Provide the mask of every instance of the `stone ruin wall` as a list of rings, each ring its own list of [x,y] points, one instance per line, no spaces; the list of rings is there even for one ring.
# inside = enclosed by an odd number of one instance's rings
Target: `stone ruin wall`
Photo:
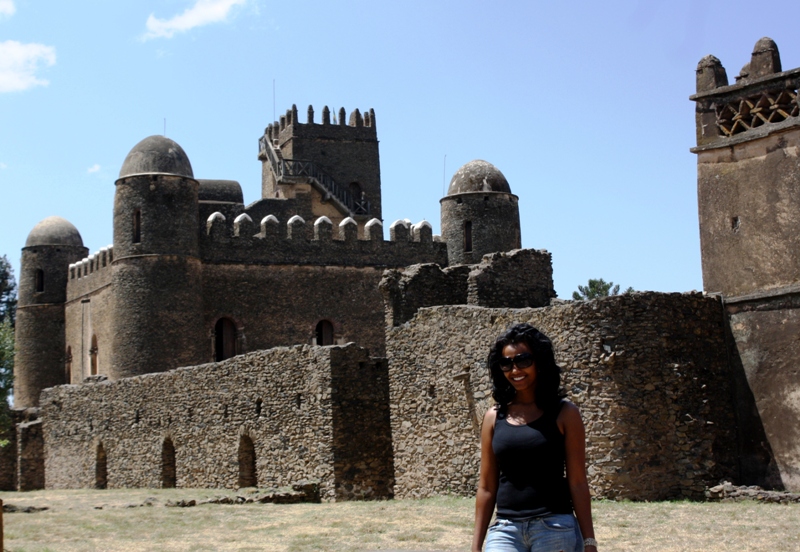
[[[243,436],[253,441],[258,487],[280,487],[308,479],[319,480],[322,499],[390,498],[393,481],[389,424],[387,371],[385,361],[370,359],[366,350],[351,344],[343,347],[283,347],[243,355],[218,363],[80,386],[58,386],[42,393],[47,488],[88,488],[96,486],[99,445],[105,453],[106,485],[112,488],[162,486],[162,454],[165,440],[170,439],[174,447],[176,487],[236,488],[240,478],[240,442]]]
[[[736,476],[736,437],[721,302],[696,294],[635,293],[587,302],[573,302],[537,309],[517,309],[444,306],[422,309],[412,321],[387,330],[387,355],[389,360],[396,498],[417,498],[450,493],[473,496],[479,475],[479,429],[484,412],[492,405],[490,376],[485,364],[488,347],[512,323],[529,322],[552,338],[568,397],[580,407],[587,427],[587,459],[591,492],[595,497],[649,500],[703,496],[704,487]]]

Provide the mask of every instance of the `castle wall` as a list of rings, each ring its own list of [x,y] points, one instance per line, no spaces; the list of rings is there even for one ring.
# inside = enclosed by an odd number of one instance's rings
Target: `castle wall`
[[[796,492],[800,491],[800,372],[798,366],[800,347],[797,337],[800,333],[800,294],[796,287],[791,292],[732,301],[727,304],[732,333],[752,397],[747,404],[750,411],[742,414],[760,420],[774,459],[767,475],[769,485]]]
[[[441,212],[442,236],[448,247],[448,256],[450,264],[471,264],[480,262],[483,255],[499,251],[508,251],[521,248],[521,233],[519,219],[518,197],[512,194],[492,192],[474,192],[449,195],[440,200]],[[471,225],[469,244],[467,247],[464,225],[468,221]]]
[[[356,342],[359,346],[368,348],[373,355],[382,356],[385,350],[383,329],[384,317],[382,299],[377,289],[383,271],[371,267],[234,264],[209,264],[203,265],[203,274],[205,326],[210,335],[217,320],[223,316],[233,319],[241,333],[240,351],[250,351],[297,343],[313,344],[317,323],[324,319],[333,323],[336,343]],[[211,340],[203,342],[208,360],[212,359]]]
[[[109,488],[162,486],[162,447],[168,437],[175,446],[176,487],[203,487],[236,488],[239,478],[242,440],[250,439],[254,447],[257,481],[259,487],[284,486],[306,479],[319,479],[321,496],[326,499],[380,498],[390,496],[392,483],[391,452],[388,436],[386,363],[371,361],[364,349],[351,345],[344,347],[292,347],[253,352],[221,362],[96,384],[50,388],[42,394],[47,488],[84,488],[96,486],[98,451],[106,470],[103,479]],[[374,434],[376,439],[362,439]]]
[[[704,290],[735,296],[752,292],[760,288],[784,285],[797,281],[800,270],[800,234],[796,231],[800,223],[800,127],[795,127],[731,147],[698,152],[698,197]]]
[[[569,399],[581,408],[587,430],[587,458],[591,491],[597,497],[648,500],[682,497],[702,498],[704,487],[737,474],[737,449],[730,377],[720,301],[697,294],[638,293],[584,302],[574,302],[538,309],[494,309],[466,306],[445,306],[421,309],[409,323],[387,329],[387,356],[389,361],[392,433],[396,476],[395,497],[411,498],[450,493],[473,496],[479,475],[479,430],[484,412],[492,405],[490,376],[484,361],[492,340],[513,323],[530,322],[552,339]]]

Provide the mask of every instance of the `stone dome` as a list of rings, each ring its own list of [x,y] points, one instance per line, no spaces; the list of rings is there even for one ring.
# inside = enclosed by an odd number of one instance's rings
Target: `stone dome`
[[[144,139],[133,147],[125,159],[119,174],[119,178],[140,174],[147,174],[156,173],[182,176],[193,178],[193,171],[188,157],[180,145],[170,139],[160,135],[154,135]]]
[[[65,219],[57,216],[51,216],[41,221],[32,229],[27,238],[25,247],[49,245],[77,246],[83,247],[82,237],[76,227],[71,223]]]
[[[447,195],[453,195],[462,193],[479,192],[496,192],[511,193],[509,185],[506,179],[499,169],[490,163],[482,160],[473,160],[460,168],[453,176],[450,183]]]
[[[203,201],[234,203],[240,204],[243,203],[243,195],[241,187],[237,181],[229,180],[209,180],[199,179],[198,200]]]

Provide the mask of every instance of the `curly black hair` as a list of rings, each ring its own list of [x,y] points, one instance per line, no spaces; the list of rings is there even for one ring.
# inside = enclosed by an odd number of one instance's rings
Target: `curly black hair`
[[[490,369],[492,380],[492,395],[497,404],[503,409],[514,398],[516,391],[506,377],[499,364],[502,353],[504,347],[510,344],[525,343],[531,351],[535,360],[536,376],[535,401],[539,408],[546,410],[558,404],[565,395],[560,389],[560,378],[561,368],[556,364],[552,343],[548,337],[528,323],[514,325],[499,336],[491,347],[488,356],[487,363]]]

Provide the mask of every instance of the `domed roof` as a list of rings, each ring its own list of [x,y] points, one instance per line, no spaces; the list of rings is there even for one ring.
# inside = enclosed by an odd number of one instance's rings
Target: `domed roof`
[[[27,238],[25,247],[48,245],[53,245],[76,246],[83,247],[83,242],[80,234],[75,226],[65,219],[57,216],[51,216],[41,221],[32,229]]]
[[[203,201],[218,202],[243,203],[243,195],[241,187],[237,181],[229,180],[215,180],[199,179],[198,200]]]
[[[139,174],[156,173],[178,175],[193,178],[193,171],[188,157],[180,145],[170,139],[160,135],[154,135],[144,139],[134,146],[125,159],[119,174],[119,178]]]
[[[479,192],[498,192],[511,193],[509,185],[506,179],[499,169],[492,164],[482,160],[473,160],[460,168],[453,176],[450,183],[447,195],[453,195],[462,193]]]

